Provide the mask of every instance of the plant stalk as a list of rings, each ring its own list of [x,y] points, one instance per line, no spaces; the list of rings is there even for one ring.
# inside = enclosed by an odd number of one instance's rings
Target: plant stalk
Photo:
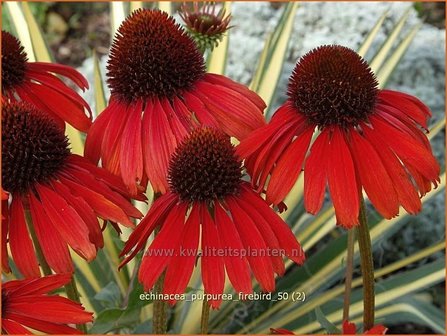
[[[348,230],[347,245],[346,267],[345,280],[344,304],[343,307],[343,321],[349,320],[349,316],[350,302],[352,289],[353,267],[354,244],[355,242],[355,234],[353,229]]]
[[[364,307],[363,316],[364,332],[370,330],[374,324],[374,310],[375,306],[374,285],[374,268],[371,244],[371,240],[367,221],[365,204],[362,196],[361,198],[359,220],[359,225],[357,228],[357,232],[361,264],[361,268],[363,283],[363,303]]]
[[[166,334],[167,330],[167,303],[162,300],[158,299],[158,295],[162,293],[164,279],[165,277],[165,272],[163,272],[159,278],[154,286],[154,293],[156,294],[156,298],[153,304],[153,334]]]
[[[201,334],[203,335],[207,335],[208,333],[210,309],[210,305],[207,300],[206,297],[203,301],[202,306],[201,325]]]

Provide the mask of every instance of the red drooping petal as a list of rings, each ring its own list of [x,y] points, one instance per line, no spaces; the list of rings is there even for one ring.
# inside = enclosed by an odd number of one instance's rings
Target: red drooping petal
[[[142,147],[141,122],[141,117],[143,110],[143,101],[141,100],[129,106],[128,113],[129,114],[126,125],[123,130],[121,142],[120,157],[120,162],[121,174],[123,181],[129,189],[129,190],[132,195],[136,195],[138,191],[137,187],[137,183],[141,182],[143,175],[143,154]]]
[[[8,302],[8,309],[10,312],[14,312],[18,315],[31,318],[42,321],[67,324],[70,323],[84,323],[92,321],[92,313],[85,311],[80,304],[74,302],[66,298],[57,296],[39,296],[31,295],[29,296],[23,296],[15,297]]]
[[[223,257],[227,274],[231,283],[237,292],[249,294],[253,292],[250,275],[250,267],[246,258],[244,255],[240,255],[244,249],[240,236],[233,222],[222,208],[220,204],[216,202],[215,207],[215,219],[220,239],[221,239],[222,245],[238,253],[239,255],[233,255],[225,254]]]
[[[50,322],[46,321],[41,321],[37,319],[25,316],[20,315],[15,313],[10,313],[9,316],[15,321],[28,327],[45,333],[52,334],[82,334],[82,332],[74,328],[68,326]]]
[[[19,323],[4,317],[3,316],[1,321],[2,327],[2,332],[3,330],[6,334],[13,335],[32,335],[33,333],[29,331],[29,330],[25,328]]]
[[[92,114],[90,107],[86,101],[79,95],[73,90],[65,85],[60,79],[55,76],[44,73],[28,70],[27,73],[27,77],[32,80],[41,83],[41,84],[54,90],[70,99],[73,102],[78,105],[81,111],[85,108],[89,113],[89,118],[91,118]]]
[[[103,130],[104,134],[101,146],[101,150],[102,166],[111,172],[116,175],[120,175],[120,155],[122,136],[124,130],[129,116],[129,112],[132,108],[132,105],[128,105],[120,101],[111,98],[111,106],[113,103],[114,110],[111,114],[107,127]]]
[[[132,223],[123,209],[127,206],[127,201],[119,202],[113,199],[114,197],[121,198],[118,194],[114,194],[109,188],[92,188],[89,185],[85,186],[80,184],[83,182],[87,184],[88,180],[83,180],[77,181],[72,178],[67,178],[61,175],[58,179],[69,188],[72,194],[83,198],[91,207],[99,217],[119,223],[128,227],[134,227],[134,224]]]
[[[421,201],[415,188],[410,179],[410,177],[401,163],[385,142],[383,140],[380,134],[366,125],[362,127],[366,139],[369,141],[374,148],[381,148],[377,151],[384,165],[393,182],[394,187],[398,195],[399,201],[408,213],[415,214],[421,210]]]
[[[65,130],[65,122],[59,115],[54,113],[44,102],[40,97],[33,93],[31,89],[28,85],[28,83],[23,83],[22,85],[15,88],[17,93],[21,100],[28,102],[35,106],[41,110],[46,112],[55,122],[60,129]]]
[[[74,272],[73,264],[66,244],[56,229],[54,229],[52,221],[46,215],[42,206],[33,193],[29,193],[30,210],[34,226],[36,233],[36,235],[41,246],[45,259],[50,267],[57,273],[70,273]]]
[[[22,275],[27,278],[31,278],[40,277],[40,272],[38,262],[35,254],[34,247],[29,235],[25,218],[24,208],[19,194],[15,194],[11,206],[9,233],[9,242],[12,256],[15,263]]]
[[[395,217],[399,211],[399,204],[397,194],[393,186],[393,182],[390,177],[379,156],[373,146],[363,137],[353,130],[350,132],[351,140],[350,144],[355,165],[360,178],[361,183],[367,194],[371,202],[382,216],[388,219]]]
[[[37,296],[46,294],[61,287],[65,285],[71,281],[72,275],[68,273],[66,274],[56,274],[34,279],[18,280],[9,281],[3,284],[2,285],[2,289],[7,291],[10,294],[14,294],[14,296],[24,296],[33,295]]]
[[[94,164],[97,165],[99,161],[102,156],[102,146],[105,132],[111,119],[114,118],[116,113],[120,113],[120,111],[117,111],[117,104],[111,101],[103,112],[97,116],[89,130],[86,137],[84,152],[84,157]]]
[[[404,164],[406,166],[412,167],[428,180],[434,183],[439,180],[440,168],[430,149],[425,147],[412,137],[409,135],[400,131],[391,125],[372,115],[370,119],[372,125],[377,131],[389,146]]]
[[[190,214],[183,228],[181,243],[176,250],[176,255],[172,257],[168,265],[163,286],[163,293],[168,294],[180,294],[184,293],[193,272],[197,255],[200,233],[200,214],[198,206],[193,206]],[[175,304],[175,301],[170,301],[170,304]]]
[[[410,119],[405,115],[402,114],[402,112],[391,106],[383,105],[377,105],[375,115],[381,117],[381,119],[397,128],[401,131],[411,136],[416,140],[417,140],[426,147],[430,149],[430,142],[426,136],[421,130],[420,126],[416,124]]]
[[[103,238],[99,222],[93,210],[87,202],[81,197],[72,195],[70,191],[67,187],[62,184],[57,182],[53,182],[52,186],[59,194],[63,194],[66,201],[79,215],[87,226],[89,231],[89,238],[92,243],[98,248],[102,248],[104,244]]]
[[[269,257],[271,258],[273,269],[275,273],[281,276],[285,273],[285,268],[284,264],[283,259],[284,254],[281,248],[277,237],[274,233],[270,225],[256,210],[250,203],[244,202],[242,196],[238,201],[240,202],[241,208],[246,214],[246,215],[252,219],[257,228],[261,234],[268,248]]]
[[[210,83],[219,85],[235,91],[244,96],[257,106],[260,111],[262,111],[266,108],[266,104],[259,95],[245,86],[232,80],[225,76],[217,74],[207,73],[202,79]]]
[[[427,129],[427,121],[431,114],[431,113],[427,106],[415,97],[404,93],[390,90],[380,90],[379,95],[379,100],[384,104],[390,105],[401,111],[402,114],[414,120],[418,124]]]
[[[70,164],[65,167],[61,174],[76,183],[83,185],[93,191],[99,193],[109,200],[121,209],[127,216],[135,218],[142,218],[142,213],[132,205],[128,198],[130,197],[129,193],[116,192],[105,182],[99,179],[88,170],[87,170],[74,164]],[[121,184],[118,184],[118,189],[122,190]],[[141,197],[137,195],[136,199]]]
[[[211,113],[202,101],[191,92],[186,91],[183,95],[184,101],[189,110],[193,113],[195,118],[199,121],[201,125],[206,126],[210,126],[215,128],[219,128],[219,123]]]
[[[267,247],[261,234],[253,221],[240,207],[237,200],[229,196],[226,201],[230,210],[233,220],[236,226],[244,246],[249,249],[247,252],[247,259],[250,265],[254,275],[263,290],[267,292],[272,292],[275,288],[274,271],[271,258],[267,256]]]
[[[171,210],[174,205],[178,202],[178,198],[175,194],[168,192],[156,200],[151,207],[148,213],[141,221],[136,228],[131,234],[123,249],[120,254],[121,257],[127,254],[132,250],[132,253],[123,260],[118,268],[121,268],[131,260],[145,245],[149,236],[157,226],[164,222],[166,216]]]
[[[94,165],[83,157],[75,154],[72,154],[67,158],[66,165],[73,168],[77,171],[81,171],[95,177],[95,179],[105,183],[109,188],[117,192],[126,198],[130,198],[131,196],[128,191],[126,187],[123,183],[120,177],[112,174],[106,170],[102,168],[98,167]],[[146,201],[147,199],[142,191],[140,193],[132,197],[136,200],[141,201]]]
[[[206,204],[199,204],[202,221],[202,248],[203,254],[201,258],[201,263],[202,277],[205,294],[217,295],[218,300],[213,298],[208,301],[212,308],[216,309],[220,306],[222,299],[220,295],[223,293],[225,280],[224,261],[220,255],[215,255],[216,251],[219,251],[222,247],[216,225],[209,214]]]
[[[193,124],[192,120],[192,116],[189,110],[184,105],[178,97],[175,97],[173,101],[172,106],[170,101],[166,99],[160,101],[162,107],[166,113],[170,127],[170,128],[176,139],[177,143],[181,141],[189,132],[192,129],[191,124]]]
[[[87,132],[91,124],[90,118],[86,115],[83,107],[81,108],[69,98],[43,85],[38,84],[28,81],[27,86],[34,94],[38,96],[47,107],[45,111],[48,109],[75,128],[83,132]]]
[[[53,223],[55,228],[67,243],[82,257],[88,261],[93,260],[96,256],[96,248],[90,241],[88,227],[76,211],[68,205],[61,195],[43,185],[37,184],[36,189],[42,202],[42,205],[48,217]]]
[[[265,125],[265,121],[261,111],[247,99],[241,95],[222,86],[210,84],[204,81],[196,82],[197,89],[195,92],[196,96],[203,102],[219,124],[219,128],[227,134],[235,137],[239,139],[244,139],[251,132],[256,129]]]
[[[302,169],[305,157],[312,138],[312,135],[314,131],[314,127],[309,127],[305,131],[298,135],[294,142],[283,152],[274,169],[266,193],[266,197],[268,204],[272,203],[276,205],[283,201],[294,185],[297,180]]]
[[[28,69],[33,71],[40,72],[52,72],[63,76],[68,78],[76,84],[82,90],[90,88],[88,82],[84,76],[76,70],[68,66],[59,64],[40,62],[31,62],[27,64]]]
[[[328,183],[330,195],[334,206],[337,224],[349,229],[358,224],[358,220],[360,204],[359,195],[362,189],[357,184],[357,179],[353,159],[343,133],[338,127],[334,127],[329,147],[327,169]]]
[[[298,119],[296,118],[302,119],[297,112],[291,105],[288,101],[275,112],[269,124],[255,130],[237,146],[236,151],[237,155],[241,158],[246,158],[256,152],[260,148],[264,145],[269,143],[272,136],[282,128]]]
[[[150,290],[166,267],[169,262],[176,247],[179,243],[184,225],[188,203],[182,202],[173,207],[164,222],[160,231],[146,252],[142,260],[138,276],[140,281],[143,285],[145,290]]]
[[[244,185],[242,188],[241,198],[246,206],[259,213],[264,220],[264,225],[269,225],[280,243],[280,248],[285,250],[285,255],[290,259],[300,265],[305,261],[305,254],[290,227],[280,218],[276,212],[271,209],[261,197],[253,192],[248,185]]]
[[[273,169],[279,158],[287,147],[291,144],[293,138],[298,131],[300,134],[299,121],[295,120],[280,128],[278,130],[274,136],[270,140],[270,141],[260,148],[259,152],[255,153],[256,159],[253,164],[250,157],[249,160],[249,166],[248,171],[253,170],[252,183],[254,185],[258,185],[258,192],[262,191],[266,182],[268,175],[271,174]]]
[[[329,129],[325,129],[318,136],[311,147],[310,153],[305,163],[304,176],[304,205],[307,212],[315,215],[321,208],[323,203],[325,190],[327,182],[327,173],[329,141]]]
[[[155,98],[152,104],[147,103],[142,122],[142,140],[144,144],[143,150],[145,169],[147,175],[155,192],[164,193],[169,189],[167,179],[169,160],[177,145],[176,138],[172,131],[167,118],[167,113],[163,108],[159,100]]]

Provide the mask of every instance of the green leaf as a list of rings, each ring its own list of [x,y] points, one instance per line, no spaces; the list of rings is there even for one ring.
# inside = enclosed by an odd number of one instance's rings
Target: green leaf
[[[399,44],[393,52],[387,59],[380,69],[376,74],[381,87],[384,87],[386,84],[393,71],[399,63],[400,60],[414,39],[422,24],[418,24],[420,25],[415,26]]]
[[[210,55],[207,60],[207,68],[209,73],[224,74],[227,63],[227,59],[229,40],[229,35],[231,30],[228,30],[223,37],[221,42],[219,44],[213,51]],[[231,2],[227,1],[223,3],[226,13],[230,13],[231,9]]]
[[[99,292],[94,296],[94,299],[103,303],[104,304],[112,306],[117,306],[119,303],[121,298],[121,294],[120,289],[115,282],[112,281]]]
[[[270,105],[278,83],[286,56],[287,49],[293,28],[293,22],[298,5],[298,2],[289,2],[285,7],[282,15],[275,29],[268,38],[267,40],[251,84],[250,83],[250,88],[258,93],[264,100],[269,107]]]
[[[322,328],[326,330],[328,334],[341,334],[341,331],[332,323],[328,320],[319,307],[318,306],[315,310],[315,315],[317,320],[320,324]]]
[[[135,324],[139,323],[139,310],[131,309],[124,309],[115,308],[104,310],[98,314],[89,333],[94,334],[103,334],[117,330],[120,330],[124,328],[132,328]]]
[[[383,13],[383,14],[369,33],[361,45],[358,50],[358,54],[362,56],[363,57],[365,57],[371,46],[375,38],[382,27],[385,19],[388,15],[389,10]]]
[[[377,73],[386,59],[394,44],[399,37],[399,35],[403,28],[407,20],[410,13],[410,7],[404,14],[399,21],[395,26],[392,31],[370,63],[370,66],[374,73]]]
[[[52,62],[52,56],[42,35],[40,27],[37,23],[35,19],[27,2],[22,2],[22,8],[27,24],[30,34],[33,46],[33,48],[37,61],[44,62]]]
[[[94,84],[95,102],[96,112],[98,116],[103,110],[104,110],[107,105],[106,103],[104,86],[101,72],[100,68],[99,59],[96,52],[94,50],[93,52],[94,74]]]
[[[124,8],[124,3],[121,1],[113,1],[110,3],[111,9],[111,25],[112,29],[111,34],[112,41],[116,32],[121,24],[124,20],[126,16],[126,14]]]

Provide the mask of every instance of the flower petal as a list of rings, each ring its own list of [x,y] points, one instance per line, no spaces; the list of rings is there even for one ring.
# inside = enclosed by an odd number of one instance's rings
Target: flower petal
[[[393,182],[376,151],[370,143],[363,137],[359,135],[357,131],[353,130],[350,132],[351,140],[350,144],[355,165],[360,178],[361,183],[367,194],[371,202],[383,217],[389,219],[398,215],[399,210],[399,206],[397,194],[393,186]]]
[[[223,258],[224,260],[226,270],[230,281],[237,292],[249,294],[253,292],[250,275],[250,266],[245,256],[241,255],[235,255],[231,256],[226,253]],[[229,249],[236,251],[240,254],[244,249],[241,239],[232,220],[228,216],[219,203],[216,203],[215,208],[215,218],[220,240],[221,238],[222,245]]]
[[[27,227],[24,210],[21,198],[18,194],[15,194],[11,205],[9,241],[11,252],[13,259],[20,272],[27,278],[40,277],[40,271],[33,244],[30,238]]]
[[[36,184],[36,189],[42,202],[42,205],[47,215],[55,225],[55,227],[66,242],[81,256],[88,261],[93,260],[96,256],[96,249],[89,239],[89,232],[87,227],[77,212],[71,207],[67,203],[58,193],[40,184]]]
[[[212,299],[208,301],[212,308],[216,309],[220,306],[222,299],[220,295],[223,293],[225,279],[224,266],[224,262],[222,257],[218,255],[215,255],[215,251],[221,250],[221,245],[216,225],[209,214],[206,204],[199,204],[202,221],[202,249],[204,252],[201,258],[202,277],[205,293],[220,298],[218,299]]]
[[[330,195],[334,206],[337,224],[349,229],[358,224],[360,201],[359,197],[361,189],[357,184],[357,178],[351,153],[342,132],[338,127],[334,127],[329,147],[328,154],[327,172],[329,189]],[[350,133],[356,133],[354,130]]]
[[[267,203],[272,203],[276,205],[283,201],[296,182],[302,169],[305,157],[311,141],[314,130],[314,127],[309,127],[298,136],[288,147],[282,154],[274,169],[270,179],[266,194]]]
[[[30,210],[34,226],[36,233],[36,235],[41,246],[45,259],[51,268],[57,273],[70,273],[74,272],[74,268],[68,249],[67,245],[60,235],[57,230],[53,228],[53,223],[46,215],[42,206],[33,193],[29,193]]]
[[[327,182],[327,161],[329,145],[329,133],[328,129],[324,129],[318,136],[311,147],[310,153],[306,160],[304,172],[304,205],[307,212],[315,215],[321,208],[323,203],[325,190]]]
[[[176,247],[180,241],[181,235],[185,220],[188,203],[182,202],[171,209],[171,210],[163,224],[160,231],[146,252],[142,260],[138,276],[146,291],[151,289],[169,262]]]
[[[137,188],[137,183],[141,182],[143,175],[143,160],[142,141],[141,126],[142,122],[141,118],[143,103],[140,99],[137,103],[130,105],[129,110],[126,112],[129,114],[126,125],[123,130],[121,142],[120,157],[120,162],[121,174],[123,181],[129,189],[129,190],[132,195],[136,195],[138,191]]]
[[[247,258],[255,277],[259,283],[263,291],[270,292],[274,291],[275,287],[274,275],[274,271],[271,258],[266,255],[267,247],[261,234],[253,221],[241,208],[238,204],[237,200],[232,197],[228,197],[226,201],[230,210],[232,217],[244,245],[249,251]]]
[[[176,254],[171,259],[168,265],[163,286],[163,293],[168,294],[180,294],[184,293],[193,272],[197,255],[200,233],[200,215],[198,206],[193,206],[190,214],[183,228],[181,242],[176,249]],[[175,303],[175,301],[170,301],[171,305]]]

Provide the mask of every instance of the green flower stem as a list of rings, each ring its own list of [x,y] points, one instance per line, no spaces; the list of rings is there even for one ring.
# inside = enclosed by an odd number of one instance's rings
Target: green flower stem
[[[206,299],[204,299],[202,305],[201,325],[201,334],[203,335],[207,335],[208,333],[209,316],[210,312],[210,305]]]
[[[167,330],[167,304],[163,300],[155,299],[153,305],[153,334],[166,334]],[[162,292],[165,274],[164,272],[159,278],[156,283],[153,290],[156,295],[161,294]]]
[[[346,265],[345,282],[344,304],[343,307],[343,321],[349,320],[349,315],[350,303],[352,288],[353,266],[354,245],[355,241],[355,234],[353,229],[348,230],[347,249]]]
[[[79,292],[78,292],[75,279],[74,274],[73,274],[70,282],[65,285],[65,289],[68,299],[81,304],[80,299]],[[85,334],[87,333],[86,325],[84,324],[77,324],[76,327],[78,330]]]
[[[167,304],[162,300],[156,299],[153,303],[153,334],[167,334]],[[163,285],[165,276],[165,272],[163,272],[158,279],[155,284],[153,290],[156,295],[161,294],[163,289]],[[162,195],[160,193],[154,193],[153,203]],[[161,228],[157,227],[154,232],[154,237],[158,234]]]
[[[31,213],[30,213],[29,209],[25,209],[25,215],[27,226],[31,236],[36,253],[38,261],[44,275],[47,276],[52,274],[51,268],[49,266],[45,258],[40,244],[37,237],[32,221]]]
[[[357,232],[361,264],[361,268],[363,283],[363,297],[364,309],[363,316],[364,332],[372,328],[374,324],[374,310],[375,306],[374,285],[374,268],[372,255],[371,240],[367,221],[365,204],[363,198],[361,198],[359,220],[359,225],[357,228]]]

